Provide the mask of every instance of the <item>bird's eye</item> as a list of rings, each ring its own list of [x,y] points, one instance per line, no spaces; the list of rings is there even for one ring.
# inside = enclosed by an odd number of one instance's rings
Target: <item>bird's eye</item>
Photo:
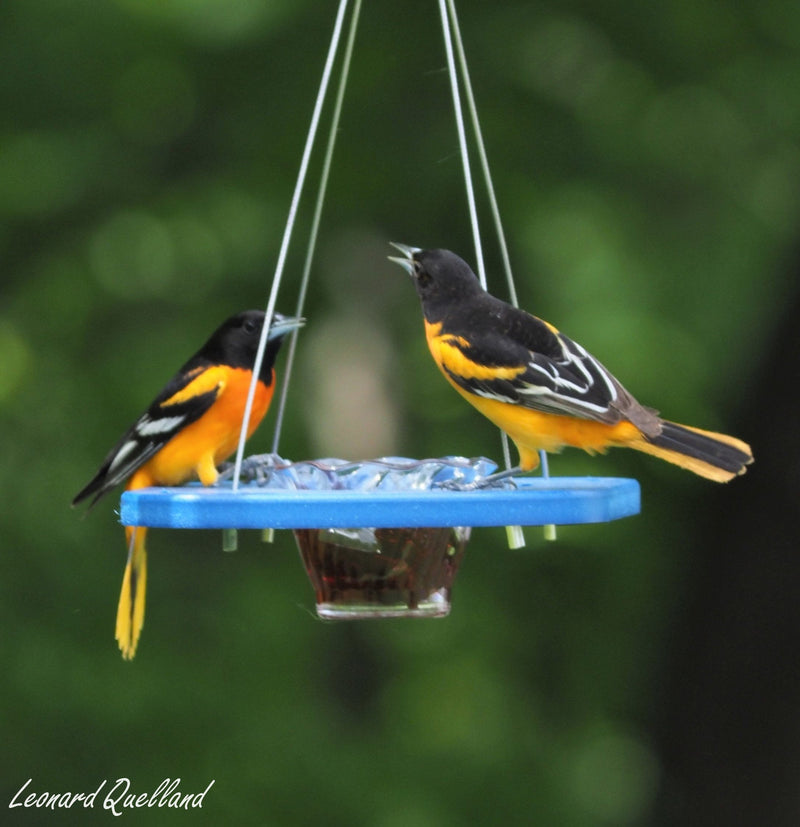
[[[244,331],[249,334],[252,334],[257,332],[259,328],[257,322],[251,319],[244,320],[243,327]]]
[[[424,286],[428,284],[431,280],[431,275],[427,270],[423,268],[420,262],[414,261],[413,265],[414,269],[414,275],[419,285]]]

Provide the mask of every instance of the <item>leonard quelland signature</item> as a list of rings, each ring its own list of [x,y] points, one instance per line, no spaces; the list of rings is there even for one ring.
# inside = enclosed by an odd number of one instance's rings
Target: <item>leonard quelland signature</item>
[[[11,799],[9,809],[19,808],[56,809],[101,808],[109,811],[115,816],[120,816],[127,810],[146,808],[168,808],[181,809],[202,808],[206,796],[216,782],[213,778],[202,791],[188,792],[181,789],[181,778],[166,778],[152,790],[135,790],[130,779],[123,777],[115,780],[103,779],[94,791],[78,792],[66,791],[56,792],[36,790],[32,777],[24,782]]]

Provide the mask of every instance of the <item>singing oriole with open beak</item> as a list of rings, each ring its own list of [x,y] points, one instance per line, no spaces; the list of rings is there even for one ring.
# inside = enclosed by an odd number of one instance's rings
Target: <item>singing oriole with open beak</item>
[[[389,257],[411,274],[421,301],[428,346],[434,361],[449,383],[469,402],[510,437],[519,451],[519,470],[531,471],[539,464],[538,450],[553,452],[572,445],[591,454],[620,446],[651,454],[714,481],[725,482],[742,473],[753,460],[750,446],[737,438],[663,420],[654,409],[642,406],[598,360],[552,325],[487,293],[467,263],[449,250],[427,250],[395,244],[405,257]]]
[[[73,499],[73,506],[90,497],[92,506],[106,493],[128,478],[127,490],[156,486],[177,486],[195,477],[206,486],[214,484],[218,477],[217,466],[228,458],[238,445],[253,368],[265,318],[264,311],[249,310],[227,319],[194,356],[186,362],[108,454],[95,476]],[[116,637],[124,659],[134,657],[144,621],[146,581],[145,527],[126,527],[128,555],[117,613]],[[267,412],[274,390],[275,360],[284,336],[304,323],[302,319],[286,317],[276,313],[272,320],[254,397],[247,435],[251,436]]]

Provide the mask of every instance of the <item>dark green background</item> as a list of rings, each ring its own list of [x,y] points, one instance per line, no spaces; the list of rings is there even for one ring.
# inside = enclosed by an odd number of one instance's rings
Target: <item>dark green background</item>
[[[113,620],[125,553],[113,495],[85,520],[68,505],[110,447],[178,366],[228,314],[265,303],[336,7],[316,0],[6,0],[0,7],[0,461],[2,810],[29,777],[32,791],[90,791],[123,775],[141,792],[177,776],[194,793],[216,779],[202,810],[128,812],[119,823],[450,827],[456,825],[797,824],[800,816],[797,533],[792,523],[800,486],[797,428],[797,246],[800,209],[800,5],[776,0],[668,0],[664,2],[460,3],[462,28],[522,304],[588,346],[639,398],[677,420],[735,433],[752,442],[758,461],[745,478],[721,488],[643,456],[620,452],[596,459],[572,452],[551,461],[553,474],[635,475],[642,483],[642,516],[605,526],[561,528],[556,545],[529,528],[527,550],[509,551],[502,529],[474,531],[448,620],[325,624],[314,619],[313,597],[288,532],[269,545],[242,531],[238,554],[222,554],[219,532],[152,532],[147,622],[136,660],[123,663],[113,641]],[[497,432],[452,392],[429,361],[413,286],[387,258],[389,239],[473,255],[436,3],[365,3],[281,446],[289,458],[500,454]],[[278,307],[292,313],[312,207],[305,198]],[[12,823],[111,823],[99,800],[93,812],[8,811]],[[492,289],[505,295],[483,190],[478,187]],[[250,443],[250,451],[270,448],[270,421]]]

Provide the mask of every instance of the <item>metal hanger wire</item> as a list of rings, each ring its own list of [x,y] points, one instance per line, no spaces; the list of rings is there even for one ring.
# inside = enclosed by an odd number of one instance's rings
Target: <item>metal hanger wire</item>
[[[519,306],[507,245],[476,106],[454,0],[438,0],[465,185],[478,274],[482,286],[487,290],[487,281],[460,89],[463,86],[480,165],[499,246],[511,304]],[[265,322],[258,348],[244,414],[233,474],[233,491],[238,489],[247,430],[251,415],[257,378],[262,362],[291,238],[325,99],[340,42],[348,0],[340,0],[339,6],[296,182],[265,313]],[[326,149],[295,314],[302,316],[318,234],[360,12],[361,0],[355,0]],[[288,354],[278,402],[272,452],[277,453],[284,417],[289,383],[295,360],[297,331],[291,334]],[[506,469],[511,467],[508,437],[502,433],[502,447]],[[515,540],[512,536],[519,527],[509,527],[509,541],[513,546],[523,542],[520,528]],[[546,453],[540,452],[542,475],[549,476]]]

